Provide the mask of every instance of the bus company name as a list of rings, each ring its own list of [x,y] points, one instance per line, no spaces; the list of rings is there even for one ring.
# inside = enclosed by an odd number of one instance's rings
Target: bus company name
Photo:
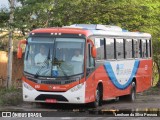
[[[119,75],[130,75],[131,73],[131,69],[130,68],[126,68],[125,69],[124,64],[117,64],[116,67],[116,74]]]
[[[57,89],[62,90],[66,90],[66,88],[61,88],[63,87],[50,85],[48,86],[49,90],[56,90]]]

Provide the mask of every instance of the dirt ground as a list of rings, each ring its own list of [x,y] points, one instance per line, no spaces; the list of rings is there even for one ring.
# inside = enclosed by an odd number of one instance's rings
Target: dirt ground
[[[0,107],[0,111],[8,110],[11,111],[48,111],[60,111],[64,113],[67,112],[78,112],[81,116],[81,112],[84,111],[94,112],[93,113],[93,115],[95,110],[95,112],[100,111],[116,110],[139,111],[158,111],[160,114],[160,89],[158,88],[152,88],[142,93],[138,93],[137,96],[136,101],[132,103],[127,101],[124,99],[117,101],[112,100],[108,101],[104,101],[102,106],[101,106],[97,108],[91,108],[87,105],[83,105],[61,104],[51,104],[39,105],[32,103],[23,103],[19,105],[15,106],[6,106]]]

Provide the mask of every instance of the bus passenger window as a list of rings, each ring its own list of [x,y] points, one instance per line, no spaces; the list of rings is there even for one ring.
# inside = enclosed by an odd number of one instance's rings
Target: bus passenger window
[[[151,41],[149,40],[147,40],[147,49],[148,57],[151,57],[151,51],[150,53],[151,49],[151,43],[150,45]]]
[[[147,56],[146,49],[146,40],[143,39],[142,42],[142,58],[145,58]]]
[[[95,59],[100,60],[104,59],[104,38],[95,38],[95,45],[97,49],[97,58]]]
[[[125,46],[125,54],[126,58],[132,58],[132,39],[126,39]]]
[[[114,49],[115,51],[114,46],[114,39],[106,38],[106,55],[107,59],[114,59]]]
[[[91,44],[88,44],[87,58],[87,68],[94,68],[94,59],[91,54],[91,46],[92,48]]]
[[[136,58],[140,58],[141,56],[141,44],[140,40],[134,39],[134,57]]]
[[[124,57],[124,50],[123,43],[123,39],[116,39],[116,53],[117,59],[123,59]]]

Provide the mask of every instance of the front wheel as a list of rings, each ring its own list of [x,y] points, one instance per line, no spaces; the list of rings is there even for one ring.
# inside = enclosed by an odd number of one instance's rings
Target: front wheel
[[[95,96],[95,100],[92,104],[92,107],[96,108],[97,107],[101,105],[101,100],[102,102],[101,97],[99,85],[96,90]]]

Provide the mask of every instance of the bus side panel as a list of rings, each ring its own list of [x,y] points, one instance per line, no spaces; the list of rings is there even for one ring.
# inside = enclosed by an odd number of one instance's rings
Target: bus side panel
[[[92,72],[94,73],[90,73],[92,74],[90,75],[86,78],[86,82],[85,95],[85,103],[93,102],[95,99],[95,93],[96,87],[95,76],[95,72]]]
[[[128,85],[126,88],[122,89],[119,88],[114,85],[113,82],[106,71],[106,70],[103,64],[101,64],[91,75],[87,78],[86,83],[86,102],[93,102],[95,98],[95,91],[98,84],[100,81],[103,85],[103,100],[116,97],[125,95],[130,94],[131,85]],[[148,89],[151,85],[152,71],[152,60],[139,60],[139,65],[137,67],[137,72],[135,74],[137,90],[137,92],[141,92]]]
[[[103,99],[106,99],[124,95],[130,94],[131,86],[132,85],[130,85],[134,78],[135,76],[136,80],[137,88],[137,92],[141,92],[147,89],[151,86],[152,70],[152,60],[142,60],[144,59],[136,60],[136,59],[134,60],[118,61],[114,62],[116,61],[105,62],[103,66],[102,63],[97,69],[95,75],[96,82],[97,81],[102,81],[103,85]],[[126,83],[122,85],[121,85],[118,83],[121,82]],[[121,80],[117,80],[120,78],[121,78]],[[127,81],[128,79],[128,82],[124,82]]]
[[[114,97],[125,95],[130,93],[130,86],[123,90],[119,89],[116,87],[115,86],[110,79],[107,73],[106,72],[105,68],[103,67],[105,66],[100,66],[96,71],[95,77],[96,81],[97,81],[101,82],[102,80],[103,86],[103,100],[109,99],[112,98],[116,98]]]
[[[103,65],[100,66],[90,75],[89,76],[86,80],[86,86],[85,97],[85,101],[86,103],[91,102],[93,102],[95,99],[95,92],[98,85],[98,83],[102,83],[103,87],[103,100],[104,100],[118,96],[117,95],[117,89],[110,80],[107,74]],[[124,91],[120,91],[124,94],[127,92]]]
[[[139,68],[137,72],[136,78],[137,88],[137,92],[141,92],[148,89],[150,86],[151,88],[152,80],[152,60],[150,59],[148,60],[140,60]]]
[[[114,97],[116,94],[116,92],[113,92],[115,88],[111,82],[107,74],[103,65],[102,65],[100,66],[99,66],[95,72],[95,81],[97,81],[97,83],[100,82],[103,84],[103,98],[104,100],[108,98]]]

